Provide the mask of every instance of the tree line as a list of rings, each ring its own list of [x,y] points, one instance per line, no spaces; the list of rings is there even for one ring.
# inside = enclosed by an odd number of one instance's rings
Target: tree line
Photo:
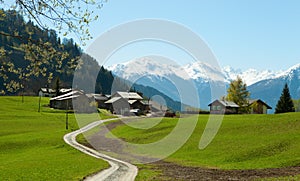
[[[249,113],[250,108],[249,105],[250,93],[247,89],[247,86],[240,77],[237,77],[237,79],[232,81],[231,82],[228,89],[227,90],[227,96],[222,98],[223,99],[236,103],[239,107],[238,113]],[[287,84],[285,84],[280,97],[277,103],[275,110],[275,114],[280,113],[292,112],[299,111],[300,100],[292,100],[290,93],[289,88]]]
[[[80,47],[71,39],[61,39],[54,30],[42,29],[31,21],[25,21],[22,15],[13,10],[7,10],[0,9],[1,14],[0,23],[0,91],[2,95],[10,95],[25,94],[36,95],[39,88],[44,87],[54,88],[58,78],[61,86],[59,87],[71,87],[75,70],[80,65],[80,70],[81,76],[85,81],[96,80],[96,85],[94,90],[98,93],[110,93],[110,89],[114,78],[111,72],[100,66],[95,59],[88,55],[83,53]],[[100,70],[94,75],[90,73]]]

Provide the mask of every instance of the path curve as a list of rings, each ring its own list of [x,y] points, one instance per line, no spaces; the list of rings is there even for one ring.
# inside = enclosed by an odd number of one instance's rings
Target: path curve
[[[97,121],[91,123],[78,130],[72,132],[65,135],[64,137],[64,141],[71,146],[84,153],[94,157],[100,159],[107,161],[111,166],[111,167],[100,172],[96,174],[89,176],[84,180],[89,181],[110,181],[114,180],[127,181],[134,181],[135,178],[138,172],[138,168],[135,166],[127,162],[120,160],[114,158],[104,154],[100,153],[95,150],[85,146],[81,144],[76,141],[76,136],[93,128],[105,122],[116,120],[118,118],[112,118],[114,119],[109,119]]]

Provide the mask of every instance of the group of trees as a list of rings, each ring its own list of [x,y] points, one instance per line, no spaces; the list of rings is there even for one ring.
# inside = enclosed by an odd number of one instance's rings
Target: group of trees
[[[99,66],[96,60],[81,51],[80,47],[71,39],[66,39],[61,40],[54,30],[42,29],[31,21],[26,22],[20,14],[13,10],[0,10],[3,14],[0,19],[0,93],[5,95],[18,94],[37,94],[38,90],[42,87],[56,88],[57,87],[71,87],[72,85],[75,68],[80,68],[79,73],[81,74],[81,78],[87,82],[89,81],[96,80],[96,85],[95,89],[85,91],[95,91],[98,93],[110,93],[110,89],[114,78],[111,72]],[[59,85],[56,84],[57,80],[59,80]]]
[[[15,94],[21,91],[34,92],[42,86],[53,84],[53,79],[59,77],[61,83],[65,86],[70,86],[72,81],[72,75],[76,66],[80,63],[80,57],[82,53],[77,45],[72,39],[64,39],[61,43],[61,39],[57,36],[56,31],[61,35],[74,34],[84,46],[86,40],[93,38],[89,32],[89,26],[91,22],[97,20],[98,16],[93,10],[101,8],[106,1],[84,0],[86,1],[70,0],[66,1],[46,0],[42,1],[34,0],[29,1],[19,0],[14,1],[0,0],[0,6],[9,10],[0,9],[0,94]],[[105,69],[99,74],[105,74],[110,82],[112,76]],[[51,31],[49,27],[56,29]],[[25,17],[28,21],[23,21]]]
[[[80,41],[84,44],[86,40],[93,38],[89,31],[89,25],[94,21],[98,19],[98,15],[94,10],[101,9],[103,5],[107,0],[97,0],[99,1],[91,0],[30,0],[17,0],[13,1],[7,0],[0,0],[1,7],[9,9],[17,12],[22,16],[29,20],[32,20],[40,29],[45,30],[49,29],[51,27],[57,30],[59,34],[67,35],[70,34],[77,36]],[[5,18],[5,13],[2,12],[5,10],[0,10],[0,19]],[[11,36],[15,36],[14,32],[7,33]]]
[[[70,75],[78,63],[78,58],[81,54],[81,50],[72,40],[64,39],[63,44],[54,30],[43,30],[36,26],[30,21],[26,22],[22,16],[13,10],[6,11],[0,10],[5,14],[0,21],[0,47],[1,51],[0,64],[1,64],[0,71],[0,81],[4,83],[0,85],[0,89],[3,94],[12,94],[17,93],[21,90],[33,91],[46,84],[50,84],[54,78],[59,76],[62,81],[67,82],[71,80],[71,76]]]
[[[231,101],[239,105],[239,113],[248,113],[250,109],[249,104],[250,93],[249,92],[246,85],[239,76],[237,79],[232,81],[231,82],[227,91],[228,94],[225,98],[226,100]],[[287,84],[285,84],[282,93],[278,102],[275,109],[275,113],[295,112],[295,109],[294,102],[299,104],[300,100],[296,101],[293,102],[293,101],[290,94],[289,89]]]

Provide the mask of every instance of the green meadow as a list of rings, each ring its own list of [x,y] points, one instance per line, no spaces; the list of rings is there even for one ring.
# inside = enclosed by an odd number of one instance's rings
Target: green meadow
[[[198,119],[197,124],[191,136],[188,140],[181,148],[164,160],[170,162],[185,166],[226,169],[252,169],[275,168],[287,167],[300,165],[300,113],[286,113],[288,114],[268,115],[225,115],[222,124],[217,134],[213,140],[206,148],[202,150],[198,148],[199,141],[206,125],[209,115],[201,115],[197,118],[195,115],[190,117],[182,118],[188,125],[194,119]],[[174,118],[165,118],[157,125],[157,118],[143,119],[136,124],[140,127],[147,127],[147,125],[156,125],[149,129],[136,129],[125,124],[119,126],[111,131],[116,136],[132,143],[145,144],[157,141],[168,135],[179,121]],[[146,165],[139,165],[144,170],[139,173],[139,178],[147,178],[147,174],[150,174],[149,178],[158,173],[151,173],[151,169],[147,169]]]
[[[67,133],[79,129],[74,114],[68,114],[69,130],[65,130],[66,115],[64,111],[50,109],[46,106],[49,102],[49,98],[42,98],[41,105],[41,112],[38,112],[38,97],[26,97],[23,104],[20,97],[0,97],[0,174],[1,180],[80,180],[88,175],[110,166],[105,162],[86,155],[64,143],[63,136]],[[199,141],[210,115],[190,116],[182,118],[185,124],[190,124],[197,118],[197,124],[191,136],[181,148],[163,160],[185,166],[226,169],[254,169],[287,167],[300,165],[300,112],[274,115],[225,115],[218,133],[211,143],[203,151],[198,148]],[[148,128],[146,129],[138,129],[122,124],[111,130],[114,135],[129,142],[140,144],[155,142],[168,135],[174,128],[178,122],[178,118],[145,118],[131,124],[139,128]],[[141,180],[154,178],[162,172],[149,165],[138,165],[140,170],[137,179]],[[79,114],[80,124],[82,126],[100,118],[108,118],[113,117],[105,112],[99,114]],[[78,140],[85,141],[80,136]]]
[[[25,97],[24,103],[21,102],[21,97],[0,97],[0,168],[0,176],[1,180],[81,180],[86,176],[94,173],[109,166],[106,162],[86,155],[66,144],[63,140],[63,136],[67,133],[77,129],[78,127],[74,114],[68,114],[69,128],[67,131],[65,127],[66,115],[64,111],[50,109],[44,105],[49,104],[49,98],[41,98],[41,112],[38,112],[38,97]],[[79,116],[87,121],[80,125],[88,124],[88,122],[95,121],[99,116],[95,114],[83,114]],[[99,115],[103,118],[110,117],[109,115]]]

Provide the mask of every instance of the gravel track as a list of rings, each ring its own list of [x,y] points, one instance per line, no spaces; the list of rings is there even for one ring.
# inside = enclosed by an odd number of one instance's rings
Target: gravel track
[[[116,120],[116,118],[112,118],[114,119],[109,119],[97,121],[93,122],[82,128],[73,132],[69,133],[64,136],[64,141],[71,146],[84,153],[94,157],[100,159],[107,161],[110,165],[111,167],[107,169],[103,170],[98,173],[86,177],[85,180],[90,181],[96,180],[99,181],[111,181],[115,180],[126,181],[133,181],[137,175],[138,169],[137,167],[127,162],[113,158],[107,155],[100,153],[95,150],[80,144],[76,140],[76,136],[97,126],[105,122]]]

